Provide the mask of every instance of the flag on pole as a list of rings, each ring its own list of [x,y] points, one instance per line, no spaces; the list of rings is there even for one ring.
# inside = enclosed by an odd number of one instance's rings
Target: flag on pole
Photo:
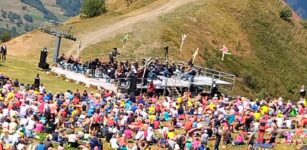
[[[198,54],[199,49],[198,47],[193,55],[193,61],[192,61],[194,65],[194,62]]]
[[[126,42],[129,40],[129,34],[126,34],[121,40],[123,43],[123,50],[125,47]]]
[[[181,53],[184,42],[186,39],[188,35],[189,34],[182,34],[181,37],[181,41],[180,48],[179,49],[181,55]]]
[[[84,45],[85,42],[81,40],[80,41],[78,46],[77,57],[78,58],[79,58],[79,54],[81,50]]]
[[[221,50],[220,48],[220,51],[222,51],[222,60],[221,58],[222,62],[224,60],[224,56],[227,55],[231,55],[231,52],[230,54],[228,49],[224,44]]]

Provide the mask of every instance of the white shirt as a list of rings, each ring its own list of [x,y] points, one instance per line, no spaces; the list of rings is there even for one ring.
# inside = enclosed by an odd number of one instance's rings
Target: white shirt
[[[27,105],[22,106],[20,107],[20,111],[19,111],[21,116],[26,116],[27,110],[29,106]]]
[[[255,122],[253,123],[254,127],[254,131],[258,131],[258,130],[260,123],[259,122]]]
[[[2,123],[2,128],[7,129],[9,129],[9,123],[5,121],[5,122]]]
[[[115,138],[111,138],[110,140],[111,148],[114,149],[118,149],[119,147],[119,145],[117,143],[117,139]]]
[[[242,107],[244,106],[240,105],[238,107],[240,113],[243,113],[244,108]]]
[[[68,142],[75,143],[77,140],[77,135],[75,134],[69,134],[68,137]]]
[[[31,106],[32,110],[33,108],[33,112],[38,112],[38,106],[32,105]]]
[[[4,108],[2,113],[4,116],[8,116],[9,114],[9,109],[5,108]]]
[[[149,128],[147,132],[148,133],[146,137],[147,142],[148,141],[152,141],[154,133],[151,128],[151,131]]]
[[[28,122],[28,119],[26,118],[21,118],[20,123],[20,124],[25,126]]]
[[[135,137],[136,140],[139,140],[144,138],[144,131],[138,131]]]
[[[11,137],[12,139],[10,140],[14,143],[18,143],[20,137],[19,133],[16,133],[12,135]]]
[[[154,84],[155,84],[155,88],[158,89],[160,89],[162,86],[162,81],[158,80],[156,80]]]
[[[283,123],[283,118],[276,118],[277,124],[278,127],[281,128]]]
[[[33,130],[35,125],[35,121],[30,119],[29,118],[28,125],[27,124],[26,129],[31,130]]]
[[[287,128],[289,128],[290,130],[291,126],[292,121],[290,120],[285,120],[285,121]]]

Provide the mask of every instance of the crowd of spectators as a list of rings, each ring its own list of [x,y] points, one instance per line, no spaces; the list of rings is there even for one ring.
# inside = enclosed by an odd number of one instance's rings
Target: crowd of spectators
[[[165,150],[205,150],[209,148],[214,150],[230,145],[234,145],[241,149],[242,145],[246,145],[251,149],[256,147],[269,148],[279,144],[303,145],[303,139],[307,137],[307,126],[306,103],[304,87],[300,90],[301,97],[297,102],[287,101],[281,97],[275,98],[267,98],[255,100],[239,96],[235,98],[214,95],[212,97],[205,93],[200,93],[195,96],[186,91],[182,96],[174,97],[169,96],[161,97],[156,96],[155,89],[139,95],[129,95],[125,93],[117,93],[107,90],[88,91],[68,90],[63,93],[53,93],[47,92],[38,74],[33,85],[20,84],[18,80],[12,81],[6,78],[1,86],[0,103],[0,125],[1,129],[0,142],[0,150],[19,149],[25,149],[31,145],[37,150],[49,150],[54,149],[63,150],[65,145],[75,149],[92,150],[110,149],[115,150]],[[214,142],[213,146],[209,147],[208,142]]]

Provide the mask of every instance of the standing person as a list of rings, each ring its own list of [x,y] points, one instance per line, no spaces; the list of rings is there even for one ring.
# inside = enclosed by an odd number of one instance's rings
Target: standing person
[[[2,62],[6,62],[6,60],[7,48],[5,44],[3,44],[1,48],[1,56]]]
[[[215,132],[216,140],[214,146],[214,150],[219,150],[219,145],[221,141],[222,136],[222,132],[220,130],[216,129],[216,134]]]
[[[154,86],[153,81],[151,81],[147,88],[147,93],[148,97],[152,97],[155,92],[155,84]]]
[[[305,97],[306,93],[306,91],[304,85],[302,85],[300,91],[300,95],[303,99]]]
[[[35,90],[37,88],[38,89],[40,85],[40,79],[39,74],[37,74],[34,80],[34,84]]]

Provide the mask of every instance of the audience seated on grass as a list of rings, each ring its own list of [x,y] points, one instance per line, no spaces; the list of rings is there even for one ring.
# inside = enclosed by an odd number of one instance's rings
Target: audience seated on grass
[[[212,141],[214,145],[209,149],[216,149],[233,145],[239,149],[247,144],[250,149],[262,148],[266,149],[281,145],[302,146],[307,135],[306,127],[307,123],[306,98],[302,97],[296,102],[288,101],[280,97],[254,100],[240,96],[234,98],[215,95],[211,97],[207,94],[200,93],[194,96],[188,91],[179,96],[159,96],[154,88],[138,95],[123,93],[118,93],[104,89],[93,91],[83,91],[70,89],[63,93],[59,92],[55,93],[47,92],[48,87],[25,84],[20,84],[6,78],[1,81],[0,108],[0,125],[1,129],[0,140],[0,148],[9,149],[21,149],[33,145],[38,149],[64,149],[64,147],[70,147],[74,149],[93,149],[97,150],[108,149],[130,150],[147,149],[196,150],[206,149]],[[125,62],[120,66],[126,69]],[[153,68],[160,66],[154,65]]]

